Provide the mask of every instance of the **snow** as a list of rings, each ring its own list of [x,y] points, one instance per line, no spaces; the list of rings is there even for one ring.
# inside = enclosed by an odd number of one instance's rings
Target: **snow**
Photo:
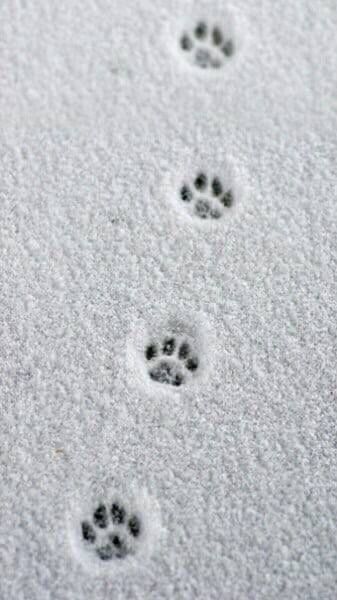
[[[83,0],[14,0],[0,4],[0,280],[0,474],[0,600],[243,599],[335,600],[337,579],[336,356],[336,281],[337,245],[336,170],[337,8],[334,0],[309,0],[210,2]],[[130,514],[139,513],[144,531],[134,555],[100,563],[81,538],[81,520],[89,518],[102,498],[108,507],[117,495]],[[202,69],[178,46],[184,30],[192,33],[199,20],[222,27],[227,37],[233,37],[235,52],[220,68]],[[167,335],[179,340],[175,354],[164,360],[177,361],[182,342],[188,341],[199,362],[178,387],[150,379],[145,347],[155,341],[160,352]],[[218,176],[235,200],[217,219],[201,219],[181,198],[181,186],[188,181],[191,190],[200,171],[211,181]]]

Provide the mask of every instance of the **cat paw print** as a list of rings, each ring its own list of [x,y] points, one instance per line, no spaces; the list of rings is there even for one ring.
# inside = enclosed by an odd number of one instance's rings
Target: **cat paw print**
[[[117,483],[117,489],[108,487],[101,481],[89,479],[72,494],[66,518],[69,544],[74,556],[85,570],[87,575],[98,575],[103,574],[113,576],[121,570],[127,570],[136,568],[147,561],[156,549],[163,532],[160,506],[156,498],[150,495],[146,488],[137,486],[128,481],[126,485]]]
[[[235,47],[232,37],[227,33],[218,25],[211,25],[205,21],[199,21],[191,31],[185,30],[180,37],[180,48],[186,59],[189,63],[202,69],[221,69],[233,55],[235,51]]]
[[[179,192],[179,200],[183,203],[190,214],[204,220],[209,219],[217,220],[223,217],[228,209],[232,207],[234,203],[234,197],[232,189],[224,185],[220,178],[217,176],[210,178],[204,173],[200,172],[193,181],[185,181],[181,186]]]
[[[146,348],[145,355],[148,366],[148,373],[151,379],[156,382],[173,386],[178,387],[186,383],[196,372],[199,366],[199,361],[197,355],[193,351],[191,345],[186,339],[177,337],[173,335],[165,338],[161,343],[151,342]]]
[[[122,503],[115,501],[108,505],[105,503],[100,503],[93,512],[91,519],[81,521],[81,531],[83,543],[88,550],[92,552],[102,561],[120,560],[136,553],[137,549],[137,543],[142,534],[142,526],[140,518],[135,514],[129,514]]]

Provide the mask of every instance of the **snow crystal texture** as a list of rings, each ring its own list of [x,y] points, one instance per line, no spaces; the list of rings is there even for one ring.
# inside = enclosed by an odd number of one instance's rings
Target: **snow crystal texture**
[[[0,600],[206,600],[335,600],[337,585],[337,389],[336,380],[337,164],[337,6],[335,0],[237,0],[233,1],[127,0],[3,0],[0,9]]]

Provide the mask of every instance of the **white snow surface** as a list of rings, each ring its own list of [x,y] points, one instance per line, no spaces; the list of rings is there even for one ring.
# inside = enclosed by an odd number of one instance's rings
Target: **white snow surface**
[[[246,0],[195,2],[188,0],[2,0],[0,10],[0,600],[335,600],[337,596],[337,393],[336,345],[337,197],[336,191],[337,113],[337,5],[335,0]],[[100,566],[85,553],[79,531],[81,516],[111,492],[140,514],[145,533],[134,556]],[[150,379],[145,345],[173,333],[188,339],[199,359],[199,368],[177,387]],[[220,25],[233,37],[235,52],[220,69],[205,70],[193,65],[178,44],[184,31],[202,20]],[[183,181],[193,181],[201,168],[208,176],[219,175],[234,190],[235,204],[213,222],[196,217],[178,196]]]

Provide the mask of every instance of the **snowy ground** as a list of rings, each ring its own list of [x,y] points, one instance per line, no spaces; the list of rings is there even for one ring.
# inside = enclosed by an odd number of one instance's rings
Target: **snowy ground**
[[[336,326],[337,210],[336,201],[337,59],[337,6],[335,0],[237,0],[230,3],[168,0],[2,0],[0,16],[0,600],[238,600],[335,600],[337,585],[337,443]]]

